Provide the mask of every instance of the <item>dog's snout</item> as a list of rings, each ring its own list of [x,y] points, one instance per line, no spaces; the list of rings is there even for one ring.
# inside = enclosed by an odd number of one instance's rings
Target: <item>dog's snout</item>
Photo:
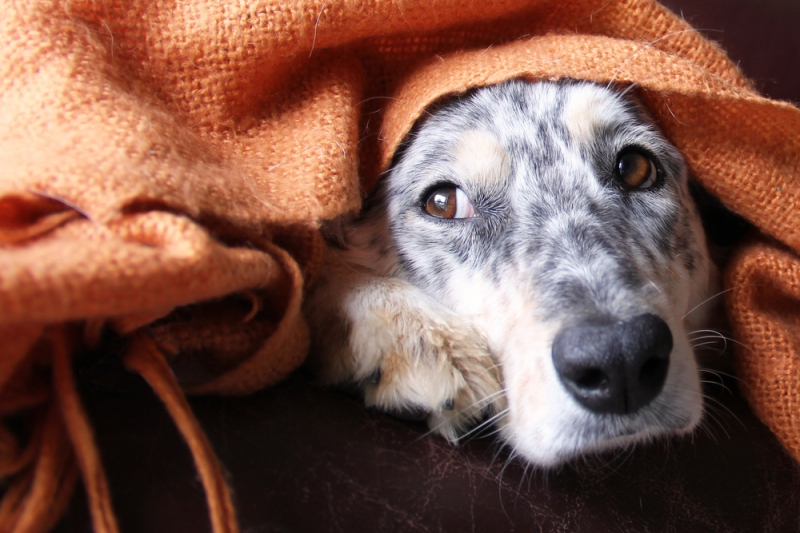
[[[557,336],[553,344],[552,355],[555,367],[562,382],[570,393],[580,404],[596,413],[630,414],[649,404],[661,391],[667,376],[673,340],[669,326],[660,318],[652,314],[642,314],[626,322],[614,323],[585,322],[565,328]]]

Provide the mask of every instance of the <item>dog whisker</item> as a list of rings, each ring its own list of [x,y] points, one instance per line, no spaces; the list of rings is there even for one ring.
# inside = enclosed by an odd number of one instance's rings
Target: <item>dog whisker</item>
[[[469,436],[478,434],[481,430],[493,424],[494,422],[507,415],[509,411],[508,407],[507,409],[502,410],[491,417],[483,421],[478,424],[473,428],[459,437],[459,442],[465,439],[469,440]],[[500,429],[496,430],[500,432]]]
[[[629,93],[634,90],[640,86],[640,82],[635,82],[628,84],[626,88],[620,92],[620,95],[624,97],[628,95],[628,93]]]
[[[738,376],[716,369],[701,368],[700,371],[703,374],[709,374],[713,376],[717,376],[721,381],[723,377],[733,380],[737,382],[743,381]]]
[[[708,380],[702,380],[701,378],[701,382],[700,380],[701,385],[713,385],[721,388],[722,389],[726,392],[732,394],[732,391],[727,387],[725,385],[718,381]]]
[[[716,341],[708,341],[710,342],[692,343],[689,345],[695,350],[699,349],[703,349],[710,350],[719,354],[726,354],[726,347],[718,349],[705,348],[711,346],[717,346],[720,344]]]
[[[700,329],[688,333],[686,338],[690,341],[690,346],[694,349],[700,348],[706,346],[713,346],[722,341],[722,347],[717,352],[722,355],[728,352],[728,343],[733,343],[751,352],[751,348],[745,344],[716,330],[704,329]],[[709,341],[707,342],[698,342],[700,341]],[[701,334],[706,334],[698,337]]]
[[[491,394],[485,396],[476,401],[472,404],[466,407],[465,410],[471,410],[479,407],[483,408],[493,403],[493,399],[504,395],[507,393],[507,389],[502,389]]]
[[[693,347],[698,345],[697,343],[702,342],[706,344],[719,344],[719,342],[724,342],[724,348],[727,348],[727,341],[728,339],[723,336],[717,335],[707,335],[705,336],[690,338],[689,340]]]
[[[722,431],[727,438],[730,439],[730,434],[727,426],[723,419],[715,411],[716,407],[707,406],[704,413],[705,417],[704,421],[697,429],[698,432],[702,432],[707,437],[715,442],[719,440],[713,429],[715,427]]]
[[[708,396],[704,396],[707,403],[705,410],[706,422],[699,427],[700,430],[704,431],[707,436],[716,442],[718,440],[717,435],[712,431],[715,426],[721,430],[727,439],[731,438],[729,429],[728,416],[720,407],[722,404]],[[736,420],[740,422],[737,417]]]
[[[469,406],[459,410],[456,416],[484,408],[492,404],[492,399],[502,395],[507,391],[501,390],[478,400]],[[458,437],[458,442],[467,436],[476,432],[508,413],[509,409],[507,408],[495,414],[488,419],[481,422],[467,432]],[[450,423],[446,420],[431,428],[422,436],[426,436],[435,433]]]
[[[738,345],[747,350],[751,352],[751,348],[745,344],[729,336],[727,336],[719,332],[713,332],[716,334],[707,337],[703,337],[691,340],[703,340],[709,338],[717,339],[724,342],[723,351],[727,348],[729,342]]]
[[[682,318],[684,319],[700,308],[704,305],[729,292],[740,289],[743,285],[731,287],[718,292],[702,301],[687,312]]]
[[[704,395],[705,401],[710,402],[708,405],[709,409],[715,408],[723,410],[732,418],[740,424],[744,429],[746,426],[738,417],[734,412],[723,403],[719,400],[709,395]]]
[[[651,281],[650,279],[649,284],[655,288],[658,293],[663,294],[663,290],[652,280]]]

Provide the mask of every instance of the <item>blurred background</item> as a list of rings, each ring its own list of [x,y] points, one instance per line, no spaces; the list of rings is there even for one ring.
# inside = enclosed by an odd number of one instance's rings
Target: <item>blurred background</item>
[[[690,24],[699,29],[709,38],[721,44],[763,94],[773,98],[800,102],[800,0],[662,0],[663,4],[684,17]]]

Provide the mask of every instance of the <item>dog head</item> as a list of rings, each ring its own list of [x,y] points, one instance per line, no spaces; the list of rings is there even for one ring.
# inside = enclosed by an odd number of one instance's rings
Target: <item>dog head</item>
[[[387,214],[395,275],[411,281],[457,313],[470,318],[485,331],[491,350],[503,372],[508,410],[500,421],[502,437],[527,459],[541,465],[555,464],[578,454],[634,443],[664,434],[687,432],[695,427],[703,414],[698,368],[686,333],[705,321],[702,303],[709,295],[716,272],[709,259],[701,224],[689,191],[687,169],[679,151],[667,141],[640,107],[613,90],[589,83],[533,83],[516,80],[478,90],[438,109],[415,130],[376,194]]]

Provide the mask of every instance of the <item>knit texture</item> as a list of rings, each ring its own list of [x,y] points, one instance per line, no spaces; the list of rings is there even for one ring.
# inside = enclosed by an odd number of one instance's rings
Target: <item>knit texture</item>
[[[0,327],[0,414],[28,420],[27,431],[0,427],[0,473],[10,481],[0,507],[0,530],[45,531],[58,519],[81,472],[97,532],[118,530],[91,429],[76,393],[70,364],[80,355],[103,348],[109,337],[127,340],[124,363],[149,381],[186,439],[207,492],[213,531],[236,532],[235,513],[219,466],[182,393],[246,394],[278,381],[303,361],[309,338],[301,314],[302,295],[320,266],[319,222],[355,210],[388,165],[395,150],[427,106],[448,95],[511,78],[544,79],[573,78],[636,86],[640,97],[687,159],[694,177],[727,206],[756,225],[762,234],[742,245],[726,273],[728,311],[743,348],[737,353],[740,376],[750,403],[796,458],[800,459],[798,397],[800,342],[800,229],[795,208],[800,197],[800,111],[791,105],[761,98],[723,52],[661,6],[649,0],[347,0],[178,0],[170,3],[141,0],[0,0]]]

